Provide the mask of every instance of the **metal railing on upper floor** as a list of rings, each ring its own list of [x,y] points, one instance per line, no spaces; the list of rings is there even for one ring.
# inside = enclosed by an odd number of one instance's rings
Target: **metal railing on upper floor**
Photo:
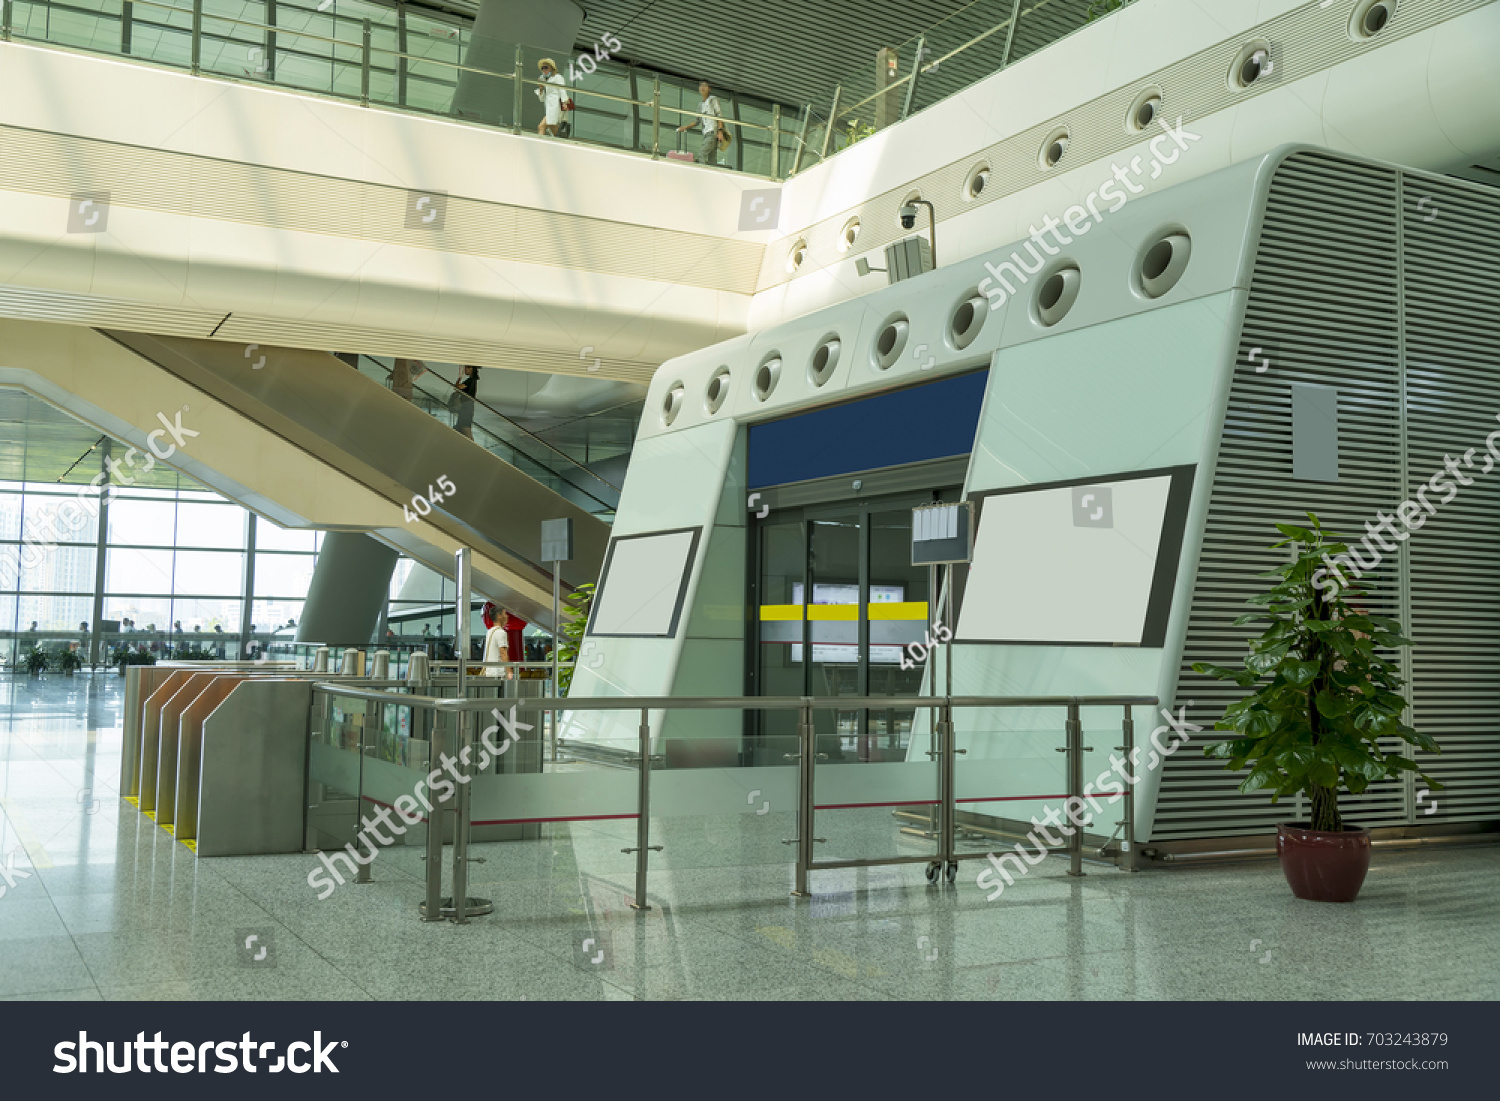
[[[59,0],[0,0],[0,39],[42,43],[183,69],[195,75],[266,84],[376,107],[432,114],[521,132],[530,92],[547,86],[530,74],[546,49],[476,36],[455,18],[352,0],[333,5],[283,0],[246,0],[230,9],[226,0],[99,0],[99,9]],[[567,90],[577,109],[566,113],[571,140],[661,156],[685,143],[675,135],[675,120],[698,119],[696,82],[641,72],[633,66],[589,59],[588,87],[575,82]],[[720,120],[737,138],[719,158],[720,166],[755,175],[784,178],[793,162],[798,134],[783,125],[783,107],[726,93],[733,112]],[[504,65],[474,64],[473,56],[505,59]],[[478,89],[461,97],[464,77]],[[649,78],[649,98],[639,86]]]
[[[244,0],[229,10],[228,0],[94,0],[100,7],[85,6],[90,0],[0,0],[0,39],[36,42],[188,70],[195,75],[261,83],[383,108],[437,115],[521,132],[531,93],[548,85],[530,74],[544,49],[475,36],[461,17],[355,0],[328,1]],[[1127,0],[973,0],[942,20],[839,75],[827,110],[807,104],[792,108],[723,92],[729,113],[713,117],[736,139],[718,155],[718,166],[781,180],[954,93],[1131,2]],[[685,140],[676,127],[699,119],[696,83],[583,54],[573,63],[566,93],[577,109],[565,113],[568,140],[660,156],[698,148],[696,127]],[[465,76],[478,90],[460,96]],[[476,55],[496,62],[476,64]]]

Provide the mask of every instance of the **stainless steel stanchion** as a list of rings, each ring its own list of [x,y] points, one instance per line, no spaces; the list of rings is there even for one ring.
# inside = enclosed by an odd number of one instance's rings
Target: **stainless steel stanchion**
[[[1131,872],[1137,871],[1137,856],[1135,838],[1135,817],[1134,784],[1126,784],[1125,789],[1123,809],[1124,847],[1124,863],[1126,871]],[[1128,703],[1124,706],[1123,733],[1123,745],[1119,748],[1125,755],[1127,768],[1131,769],[1131,775],[1136,776],[1134,758],[1134,730],[1132,706]]]
[[[798,760],[798,791],[795,881],[793,895],[797,897],[810,897],[808,877],[813,859],[815,778],[814,774],[816,737],[811,706],[805,705],[799,709],[798,739],[799,752],[785,757]]]
[[[1067,790],[1069,797],[1083,797],[1083,753],[1080,708],[1077,703],[1069,703],[1065,727],[1068,781]],[[1070,861],[1069,876],[1082,876],[1083,836],[1082,827],[1075,822],[1073,830],[1068,839]]]
[[[377,852],[373,832],[366,838],[366,847],[371,860],[367,863],[360,863],[357,858],[363,824],[363,785],[365,760],[367,753],[367,737],[369,730],[369,723],[362,721],[358,748],[359,758],[358,783],[354,816],[355,822],[355,835],[354,839],[357,868],[353,882],[357,884],[367,884],[372,882],[371,868]],[[381,705],[375,704],[377,716]]]
[[[638,817],[636,847],[623,849],[624,854],[634,853],[636,857],[636,872],[635,895],[630,904],[633,909],[644,910],[651,908],[647,900],[648,865],[650,850],[660,851],[663,847],[649,845],[650,781],[650,771],[651,767],[649,710],[642,708],[638,732],[639,736],[638,765],[640,770],[638,788]]]
[[[442,873],[443,837],[448,799],[433,804],[428,816],[425,862],[425,899],[420,908],[422,919],[429,922],[443,920],[441,891]],[[443,741],[443,730],[441,720],[433,722],[429,753],[429,767],[438,761]]]
[[[468,855],[472,825],[471,802],[472,796],[471,785],[475,772],[472,761],[473,743],[471,713],[459,711],[457,718],[460,775],[464,776],[464,782],[458,783],[452,877],[453,889],[451,921],[457,924],[467,924],[470,916],[481,916],[493,912],[492,900],[468,896],[468,863],[484,863],[483,858],[473,858]]]

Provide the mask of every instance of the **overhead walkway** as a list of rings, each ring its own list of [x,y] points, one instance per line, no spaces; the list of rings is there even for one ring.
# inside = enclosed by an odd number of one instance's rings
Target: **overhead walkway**
[[[541,624],[550,624],[552,575],[539,550],[542,520],[569,517],[574,520],[576,555],[559,573],[566,589],[597,578],[617,491],[559,453],[548,454],[516,430],[511,440],[479,427],[472,442],[446,423],[327,353],[230,345],[219,342],[0,320],[0,385],[19,386],[144,453],[147,449],[227,497],[285,526],[367,532],[441,572],[451,572],[454,552],[463,545],[475,550],[474,589]]]

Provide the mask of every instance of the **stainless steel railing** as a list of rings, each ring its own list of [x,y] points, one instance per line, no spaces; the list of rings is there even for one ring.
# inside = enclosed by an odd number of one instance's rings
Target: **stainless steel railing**
[[[638,712],[636,764],[639,768],[636,844],[625,851],[635,856],[635,907],[647,908],[650,853],[661,849],[650,842],[651,772],[657,759],[651,752],[651,712],[680,710],[791,711],[798,712],[797,753],[786,755],[798,764],[795,845],[795,896],[809,896],[808,875],[815,870],[927,862],[929,880],[945,873],[952,883],[960,860],[985,857],[985,853],[960,853],[955,850],[955,758],[967,751],[956,747],[953,713],[956,708],[1059,708],[1065,712],[1062,752],[1066,754],[1067,799],[1084,799],[1083,755],[1094,748],[1083,744],[1082,707],[1121,707],[1121,744],[1114,748],[1135,764],[1133,706],[1157,706],[1157,697],[1120,695],[1050,696],[943,695],[939,696],[727,697],[529,697],[524,702],[531,711]],[[932,747],[927,754],[937,762],[939,820],[936,854],[818,861],[814,856],[816,747],[814,711],[825,710],[891,709],[931,710],[934,714]],[[377,689],[321,680],[313,686],[323,701],[336,698],[405,705],[434,716],[429,763],[441,756],[467,770],[474,745],[472,713],[491,710],[496,700],[403,695],[398,697]],[[427,921],[440,914],[444,815],[455,814],[451,919],[462,923],[467,916],[468,823],[462,793],[468,790],[468,780],[429,818],[426,878]],[[1124,836],[1115,861],[1130,872],[1136,869],[1134,785],[1125,785],[1121,820],[1114,826]],[[1083,876],[1084,837],[1081,828],[1068,836],[1069,875]],[[441,716],[453,715],[453,744],[440,746]]]

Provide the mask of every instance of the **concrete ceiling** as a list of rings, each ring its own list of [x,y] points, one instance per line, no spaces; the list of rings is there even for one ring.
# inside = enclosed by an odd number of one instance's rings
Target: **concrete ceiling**
[[[101,445],[105,437],[98,430],[21,389],[0,386],[0,481],[86,485],[101,469]],[[203,489],[202,485],[160,462],[150,472],[136,475],[135,483],[142,487],[172,489]],[[129,449],[117,441],[113,445],[113,454],[118,458]]]

